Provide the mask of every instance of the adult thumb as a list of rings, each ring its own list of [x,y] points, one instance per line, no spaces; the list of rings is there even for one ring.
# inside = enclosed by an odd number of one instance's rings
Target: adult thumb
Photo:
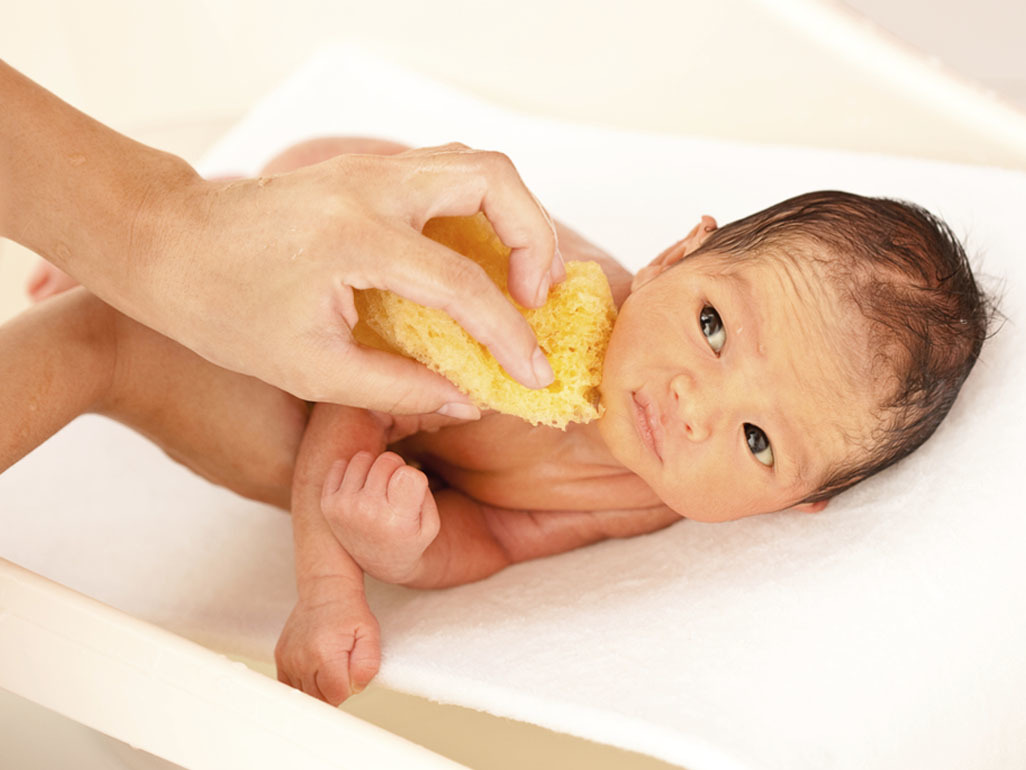
[[[467,396],[448,380],[417,362],[395,354],[353,344],[345,353],[343,360],[325,367],[324,371],[341,370],[338,377],[329,377],[329,381],[337,382],[338,386],[327,393],[323,400],[396,414],[424,414],[437,412],[447,416],[463,419],[477,419],[481,414]]]

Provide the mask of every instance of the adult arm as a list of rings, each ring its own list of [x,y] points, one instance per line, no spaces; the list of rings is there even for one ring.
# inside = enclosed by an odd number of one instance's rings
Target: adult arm
[[[0,233],[36,251],[124,313],[174,339],[221,366],[259,378],[308,400],[339,402],[397,412],[431,412],[453,403],[474,414],[465,396],[443,378],[408,360],[355,345],[349,330],[356,320],[352,290],[371,287],[389,289],[420,303],[443,308],[489,348],[516,379],[535,388],[551,382],[551,371],[525,321],[475,264],[419,234],[424,222],[437,215],[468,215],[483,210],[511,251],[510,291],[521,304],[537,307],[562,273],[553,225],[504,155],[451,145],[388,156],[348,155],[271,178],[218,182],[203,181],[184,160],[132,141],[79,112],[0,61]]]

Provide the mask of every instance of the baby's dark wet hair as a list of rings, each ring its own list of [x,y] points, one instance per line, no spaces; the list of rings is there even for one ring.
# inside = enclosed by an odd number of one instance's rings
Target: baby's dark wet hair
[[[918,205],[896,200],[866,197],[843,192],[823,191],[796,196],[714,231],[694,254],[713,251],[741,259],[763,254],[786,254],[789,258],[814,261],[868,321],[874,374],[887,378],[886,396],[879,406],[879,427],[866,446],[860,446],[851,460],[831,470],[805,502],[826,500],[908,455],[932,435],[949,410],[976,360],[991,323],[993,304],[978,287],[962,245],[944,222]]]

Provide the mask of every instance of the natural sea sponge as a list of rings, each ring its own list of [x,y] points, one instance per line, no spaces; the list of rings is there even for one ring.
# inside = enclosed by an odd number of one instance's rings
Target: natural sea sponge
[[[531,423],[563,428],[570,422],[587,422],[600,416],[599,390],[603,359],[616,314],[608,281],[597,262],[566,262],[567,279],[551,290],[547,303],[539,309],[525,309],[514,303],[536,334],[540,346],[553,368],[555,381],[545,389],[529,389],[511,378],[483,345],[475,340],[443,311],[419,305],[388,291],[372,289],[356,292],[356,306],[361,320],[354,332],[359,342],[412,357],[451,380],[480,406],[520,417]],[[510,250],[502,243],[482,213],[472,217],[435,218],[427,223],[423,232],[428,237],[476,261],[509,298],[506,288]]]

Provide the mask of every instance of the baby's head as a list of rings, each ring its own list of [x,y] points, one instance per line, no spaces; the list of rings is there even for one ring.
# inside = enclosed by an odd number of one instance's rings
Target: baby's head
[[[942,421],[977,357],[988,328],[989,306],[976,284],[961,246],[945,224],[915,205],[836,192],[819,192],[795,197],[719,229],[708,216],[685,239],[666,250],[636,276],[611,337],[603,374],[603,438],[620,461],[641,476],[666,503],[688,518],[719,521],[788,508],[819,511],[831,497],[902,458],[924,442]]]

